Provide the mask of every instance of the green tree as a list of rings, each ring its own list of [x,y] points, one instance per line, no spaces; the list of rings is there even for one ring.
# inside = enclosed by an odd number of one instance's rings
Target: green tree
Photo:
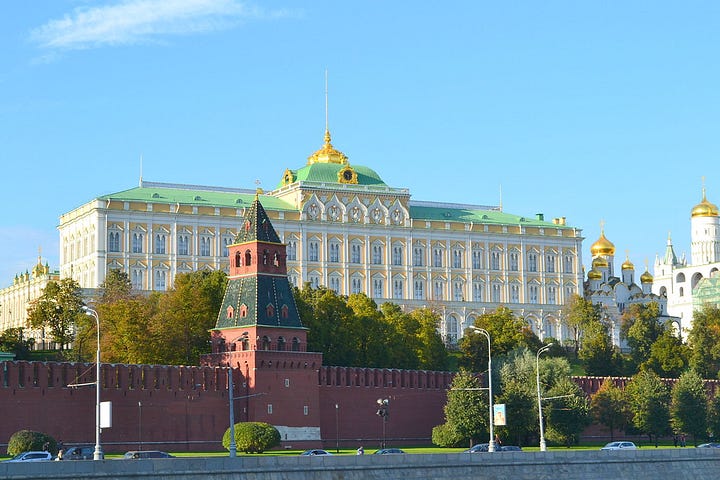
[[[490,334],[492,354],[494,356],[502,356],[517,348],[529,348],[534,345],[537,338],[523,319],[513,314],[511,310],[501,305],[496,311],[479,316],[474,322],[474,326],[485,330]],[[469,332],[458,342],[461,353],[461,365],[473,371],[483,370],[483,364],[487,364],[487,341],[485,336]]]
[[[587,375],[596,376],[603,376],[618,375],[620,368],[620,355],[613,343],[610,334],[608,325],[603,322],[598,318],[593,317],[592,319],[586,321],[583,327],[583,334],[581,346],[578,353],[578,357],[582,364]]]
[[[429,370],[443,370],[447,368],[449,355],[438,329],[440,320],[439,315],[428,308],[420,308],[409,313],[410,318],[419,324],[419,329],[417,333],[416,352],[418,363],[418,368]]]
[[[447,428],[455,432],[455,437],[467,442],[472,446],[476,440],[488,434],[488,405],[486,397],[481,390],[482,387],[479,380],[469,372],[461,370],[453,379],[444,410]]]
[[[688,361],[690,367],[704,378],[718,378],[720,371],[720,308],[716,305],[706,304],[700,310],[696,310],[693,314],[692,328],[688,333],[687,341],[690,349]]]
[[[58,281],[49,281],[42,293],[38,298],[31,302],[27,312],[27,325],[32,328],[47,328],[53,341],[58,344],[61,350],[73,342],[75,325],[79,316],[84,315],[82,310],[83,304],[80,287],[76,281],[70,278],[64,278]]]
[[[572,340],[575,356],[579,354],[581,347],[581,343],[585,338],[585,329],[591,325],[596,325],[600,323],[602,314],[600,305],[595,304],[579,295],[574,294],[565,305],[563,309],[563,316],[566,324],[572,333]]]
[[[708,402],[703,380],[696,372],[689,370],[681,375],[671,390],[670,419],[673,432],[679,434],[683,433],[692,435],[696,446],[698,438],[705,438],[708,430]]]
[[[585,428],[591,423],[588,400],[578,384],[566,376],[558,379],[554,386],[546,393],[547,413],[547,439],[553,442],[569,446],[578,444],[580,435]]]
[[[658,304],[655,301],[648,304],[633,304],[628,307],[623,314],[621,320],[621,337],[627,340],[627,343],[631,350],[630,355],[633,361],[635,368],[638,368],[650,359],[651,355],[652,346],[665,331],[667,327],[658,320],[660,313]]]
[[[280,444],[281,438],[279,431],[272,425],[262,422],[242,422],[234,425],[236,448],[240,451],[247,453],[261,453]],[[230,446],[230,428],[228,428],[223,435],[222,443],[225,448],[229,450]]]
[[[720,393],[715,392],[717,393],[710,399],[708,407],[708,435],[711,440],[716,440],[717,436],[720,435]]]
[[[399,305],[389,302],[381,304],[380,308],[384,321],[388,324],[390,328],[389,332],[390,336],[386,340],[386,348],[390,364],[396,368],[409,369],[416,369],[420,368],[419,353],[422,349],[422,345],[419,337],[420,323],[415,317],[402,311]]]
[[[350,336],[356,364],[371,367],[387,367],[390,363],[390,353],[388,348],[388,341],[398,333],[390,323],[385,321],[384,317],[374,301],[365,294],[353,294],[348,297],[347,303],[354,314],[347,317]]]
[[[596,393],[591,397],[590,406],[590,412],[593,419],[596,423],[606,426],[610,431],[611,440],[614,440],[614,435],[616,430],[624,430],[629,421],[629,407],[623,391],[614,384],[611,378],[606,378]]]
[[[28,339],[24,338],[24,329],[21,327],[16,327],[10,328],[0,332],[0,351],[14,353],[16,360],[27,360],[29,357],[31,349],[34,343],[34,339]]]
[[[118,269],[111,269],[107,274],[105,279],[100,286],[102,292],[101,297],[99,302],[105,304],[114,302],[120,300],[132,298],[132,285],[128,274],[125,272]]]
[[[625,389],[629,404],[633,425],[641,432],[647,435],[649,439],[657,445],[658,437],[665,434],[669,431],[669,394],[667,386],[661,380],[658,375],[651,371],[645,370],[635,375],[627,385]]]
[[[7,451],[8,455],[14,456],[27,451],[41,451],[45,449],[53,454],[57,454],[57,444],[54,438],[44,433],[28,430],[21,430],[12,434],[8,442]]]
[[[650,351],[650,356],[643,366],[651,369],[663,377],[677,377],[688,368],[688,348],[676,334],[672,329],[666,328],[652,345]]]
[[[99,305],[98,309],[101,325],[102,340],[101,353],[103,361],[111,363],[128,363],[145,364],[160,363],[169,356],[160,352],[168,347],[163,345],[153,332],[152,319],[156,318],[158,303],[163,294],[154,292],[149,298],[142,297],[119,299],[109,303]],[[88,344],[94,347],[96,341],[95,336],[91,336]]]

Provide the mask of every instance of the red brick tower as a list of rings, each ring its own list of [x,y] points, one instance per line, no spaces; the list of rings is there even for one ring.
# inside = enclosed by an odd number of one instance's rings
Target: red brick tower
[[[322,354],[306,352],[306,330],[302,325],[287,277],[286,246],[281,242],[257,196],[245,216],[234,243],[228,247],[230,266],[229,280],[215,328],[212,332],[212,353],[203,357],[203,363],[214,365],[230,365],[237,370],[233,378],[239,380],[234,395],[237,421],[264,421],[277,427],[285,442],[320,441],[320,425],[318,372],[322,363]]]

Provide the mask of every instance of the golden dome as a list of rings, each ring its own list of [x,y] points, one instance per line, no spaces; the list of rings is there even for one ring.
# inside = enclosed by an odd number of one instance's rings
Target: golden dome
[[[597,257],[593,259],[592,264],[593,269],[606,268],[610,267],[609,266],[609,262],[603,257]]]
[[[634,270],[634,264],[628,259],[630,258],[626,258],[625,262],[622,264],[621,269],[624,270]]]
[[[599,239],[594,243],[592,245],[590,249],[591,255],[594,257],[601,255],[605,255],[612,256],[615,252],[615,248],[614,244],[607,239],[604,234],[604,231],[601,231],[601,235]]]
[[[321,148],[308,157],[308,161],[307,166],[316,163],[348,164],[348,160],[347,156],[333,147],[329,130],[326,129],[324,137],[324,143]]]
[[[597,270],[593,268],[588,274],[588,280],[600,280],[602,277],[602,273]]]
[[[719,216],[719,211],[717,206],[710,202],[706,198],[705,190],[703,187],[703,194],[702,201],[691,209],[691,217],[715,217]]]
[[[654,279],[654,277],[646,270],[640,277],[641,284],[642,283],[653,283]]]

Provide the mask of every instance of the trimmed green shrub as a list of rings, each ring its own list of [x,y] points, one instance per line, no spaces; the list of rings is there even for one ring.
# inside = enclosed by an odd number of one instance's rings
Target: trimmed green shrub
[[[235,424],[235,439],[237,450],[247,453],[261,453],[280,444],[281,438],[279,431],[272,425],[262,422],[244,422]],[[230,428],[228,428],[224,434],[222,442],[224,447],[229,450],[230,444]]]
[[[13,456],[28,451],[39,451],[46,450],[50,452],[54,455],[57,454],[57,443],[54,438],[44,433],[27,430],[21,430],[13,434],[8,441],[7,454]]]
[[[441,447],[457,447],[463,444],[464,440],[449,424],[445,423],[434,427],[432,431],[432,443]]]

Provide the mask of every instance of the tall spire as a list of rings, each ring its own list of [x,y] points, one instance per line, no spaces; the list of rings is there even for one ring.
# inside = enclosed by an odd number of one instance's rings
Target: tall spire
[[[678,261],[673,248],[671,236],[671,232],[668,232],[667,244],[665,254],[663,259],[663,263],[669,265],[677,265]]]
[[[307,165],[311,165],[317,163],[328,163],[346,165],[348,164],[348,159],[346,155],[334,148],[331,142],[331,137],[329,129],[329,118],[328,95],[328,73],[326,68],[325,75],[325,124],[324,143],[321,148],[308,157]]]

